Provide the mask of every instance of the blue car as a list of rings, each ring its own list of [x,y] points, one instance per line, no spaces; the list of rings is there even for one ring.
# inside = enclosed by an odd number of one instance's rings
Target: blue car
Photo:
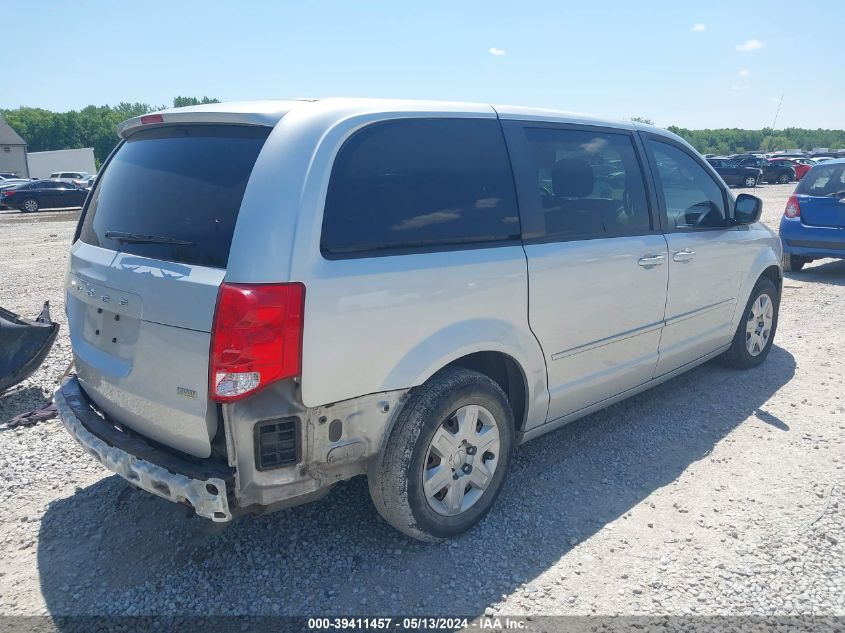
[[[834,159],[812,167],[801,180],[788,202],[780,224],[780,235],[783,247],[783,267],[785,271],[799,271],[807,263],[815,259],[826,258],[836,258],[845,259],[845,159]]]

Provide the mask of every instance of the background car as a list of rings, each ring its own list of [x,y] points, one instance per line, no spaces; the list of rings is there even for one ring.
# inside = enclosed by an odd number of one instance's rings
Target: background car
[[[812,167],[801,181],[787,203],[780,225],[780,233],[783,249],[783,269],[789,271],[799,271],[806,263],[819,258],[836,258],[845,259],[845,159],[835,159]]]
[[[762,170],[762,181],[769,183],[774,183],[785,184],[796,179],[795,171],[790,165],[778,164],[764,158],[755,157],[753,158],[744,158],[737,161],[742,165],[756,168]]]
[[[27,179],[17,178],[9,178],[4,180],[0,180],[0,209],[5,209],[10,207],[3,202],[2,193],[3,190],[12,188],[20,185],[25,184],[31,182]]]
[[[798,180],[802,179],[805,174],[809,171],[812,165],[808,159],[790,158],[770,158],[770,162],[776,165],[790,166],[794,170],[797,181]]]
[[[25,183],[0,191],[0,199],[5,206],[15,208],[25,212],[34,212],[42,208],[64,208],[81,207],[89,191],[68,182],[48,180],[37,180],[39,181]]]
[[[722,178],[726,184],[731,185],[749,187],[755,187],[761,178],[761,170],[753,167],[745,166],[726,158],[711,158],[706,160],[716,171]]]
[[[50,180],[58,181],[71,182],[83,180],[87,180],[91,175],[87,172],[55,172],[50,175]]]
[[[93,186],[97,176],[98,175],[94,174],[84,179],[73,180],[72,182],[78,186],[87,189],[91,189]]]

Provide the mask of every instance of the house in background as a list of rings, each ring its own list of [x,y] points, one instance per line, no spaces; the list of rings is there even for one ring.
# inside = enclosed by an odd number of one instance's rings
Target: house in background
[[[26,148],[26,142],[0,117],[0,173],[12,173],[22,178],[29,178],[29,173]]]

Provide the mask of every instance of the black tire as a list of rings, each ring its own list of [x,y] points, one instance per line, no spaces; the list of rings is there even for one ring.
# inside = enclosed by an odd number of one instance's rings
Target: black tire
[[[727,365],[739,369],[750,369],[762,363],[768,355],[773,344],[777,328],[780,296],[777,289],[770,279],[763,277],[758,280],[753,289],[747,303],[730,348],[723,356],[723,360]],[[768,338],[762,350],[756,355],[751,354],[746,345],[746,329],[753,305],[763,294],[767,294],[772,303],[773,313],[772,322]]]
[[[746,187],[755,188],[757,185],[758,180],[757,177],[751,176],[747,176],[744,181],[745,188]]]
[[[480,522],[490,510],[501,489],[509,467],[514,441],[514,425],[513,414],[506,396],[499,385],[483,374],[460,368],[447,368],[437,373],[423,385],[412,390],[380,454],[372,461],[368,473],[369,490],[376,509],[391,526],[416,539],[429,542],[436,542],[462,534]],[[493,414],[499,433],[499,454],[490,482],[472,506],[457,515],[446,516],[436,513],[426,498],[423,488],[423,476],[430,444],[435,433],[460,407],[479,404]]]
[[[25,213],[30,212],[37,212],[40,206],[37,200],[33,198],[26,198],[21,204],[20,210]]]
[[[801,270],[807,262],[804,258],[790,254],[784,253],[782,260],[782,267],[785,272],[797,272]]]
[[[789,175],[785,173],[781,174],[777,177],[777,183],[781,184],[785,184],[789,183],[791,179]]]

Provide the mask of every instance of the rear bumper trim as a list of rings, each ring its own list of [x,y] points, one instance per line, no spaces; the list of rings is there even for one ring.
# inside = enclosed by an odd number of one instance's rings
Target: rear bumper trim
[[[814,240],[800,240],[787,238],[786,243],[790,246],[799,248],[841,251],[845,251],[845,239],[839,242]]]
[[[106,467],[141,489],[174,502],[190,504],[198,515],[216,522],[227,522],[232,520],[227,494],[227,481],[231,481],[231,475],[227,475],[226,470],[215,465],[207,468],[166,453],[144,442],[139,438],[122,433],[104,420],[89,403],[75,375],[64,380],[54,393],[54,401],[61,420],[70,434],[85,450]],[[110,442],[106,439],[119,440]]]

